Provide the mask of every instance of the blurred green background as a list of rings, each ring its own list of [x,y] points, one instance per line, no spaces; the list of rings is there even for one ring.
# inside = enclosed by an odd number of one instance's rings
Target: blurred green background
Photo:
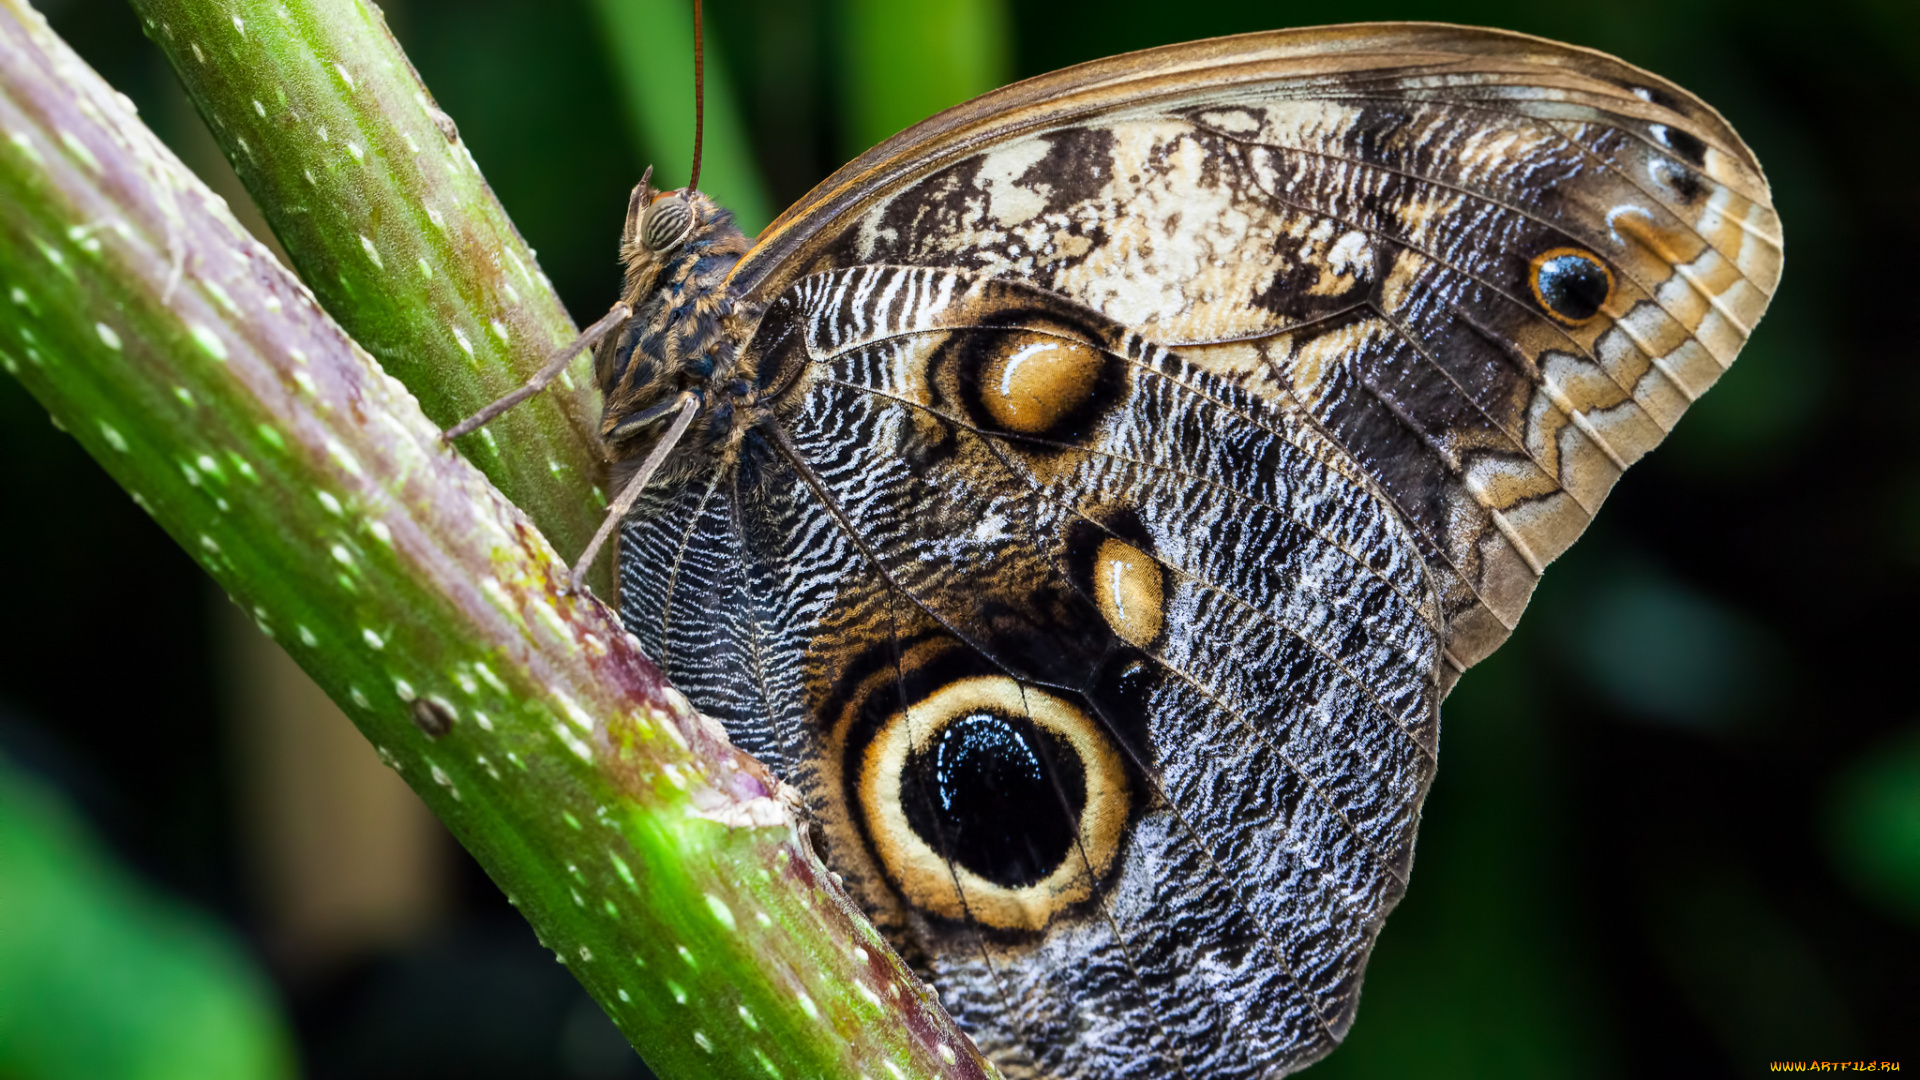
[[[1776,1059],[1920,1059],[1920,699],[1906,680],[1920,668],[1920,352],[1907,288],[1920,230],[1920,6],[1909,0],[1832,0],[1815,8],[1715,0],[1163,2],[1143,0],[712,0],[708,188],[756,228],[848,157],[908,123],[1003,81],[1130,49],[1236,31],[1365,19],[1435,19],[1520,29],[1610,51],[1692,88],[1728,116],[1767,165],[1789,242],[1780,297],[1739,363],[1617,491],[1587,538],[1549,573],[1518,635],[1447,701],[1441,774],[1429,802],[1411,892],[1380,938],[1353,1036],[1312,1077],[1703,1077],[1755,1075]],[[0,641],[0,1077],[640,1077],[644,1069],[489,883],[376,767],[368,750],[226,606],[193,566],[11,380],[0,381],[0,563],[9,568]],[[679,0],[396,0],[383,6],[393,27],[582,324],[612,303],[624,194],[648,162],[683,183],[691,135],[689,29]],[[165,65],[121,0],[41,0],[52,22],[245,217],[246,201]]]

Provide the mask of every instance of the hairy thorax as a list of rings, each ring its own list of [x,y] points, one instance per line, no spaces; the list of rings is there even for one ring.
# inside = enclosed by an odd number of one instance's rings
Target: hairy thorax
[[[672,471],[710,468],[733,460],[744,437],[767,413],[762,382],[740,368],[738,357],[757,320],[730,292],[727,276],[751,244],[730,213],[699,192],[656,193],[644,183],[633,193],[622,250],[625,273],[623,299],[634,313],[618,331],[602,340],[594,353],[595,378],[604,400],[601,436],[612,464],[614,489],[620,489],[667,426],[664,420],[689,394],[699,403],[696,418],[673,457]],[[645,233],[648,207],[666,200],[680,200],[667,216],[672,231],[664,237]],[[649,245],[649,240],[668,242],[661,249]]]

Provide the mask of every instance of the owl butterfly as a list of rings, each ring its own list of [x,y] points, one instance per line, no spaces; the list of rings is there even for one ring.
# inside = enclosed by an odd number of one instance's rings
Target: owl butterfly
[[[1507,638],[1545,566],[1578,538],[1615,482],[1727,368],[1767,305],[1781,270],[1780,228],[1759,163],[1716,112],[1677,87],[1605,55],[1514,34],[1435,25],[1381,24],[1249,35],[1162,48],[1079,66],[993,92],[905,131],[837,172],[751,242],[700,192],[635,189],[625,234],[626,293],[594,355],[615,474],[639,500],[618,528],[622,617],[680,689],[807,797],[825,860],[1008,1077],[1270,1077],[1325,1056],[1352,1024],[1368,950],[1407,883],[1422,800],[1435,773],[1439,702],[1458,675]]]

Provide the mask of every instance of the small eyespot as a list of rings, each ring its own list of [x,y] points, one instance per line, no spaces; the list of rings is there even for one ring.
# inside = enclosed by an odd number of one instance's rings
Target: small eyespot
[[[1701,139],[1686,131],[1663,124],[1651,124],[1648,130],[1655,141],[1687,162],[1696,166],[1704,166],[1707,147]]]
[[[1699,200],[1708,189],[1698,173],[1679,162],[1656,156],[1649,162],[1648,171],[1650,178],[1673,193],[1683,203],[1692,204]]]
[[[693,214],[687,200],[681,196],[669,195],[654,202],[646,210],[642,218],[640,233],[641,242],[648,249],[656,253],[663,253],[675,247],[685,240],[693,226]]]
[[[1606,265],[1591,253],[1577,249],[1561,247],[1549,250],[1533,258],[1528,281],[1536,302],[1556,319],[1569,325],[1580,325],[1594,318],[1604,306],[1612,291],[1614,278]]]
[[[1644,101],[1675,111],[1679,111],[1680,103],[1672,94],[1662,89],[1640,85],[1630,85],[1629,89],[1637,97]]]

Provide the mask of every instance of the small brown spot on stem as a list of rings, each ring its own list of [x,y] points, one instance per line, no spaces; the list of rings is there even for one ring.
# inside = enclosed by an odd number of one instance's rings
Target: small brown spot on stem
[[[451,709],[443,703],[427,697],[418,697],[410,705],[411,717],[416,727],[431,739],[437,739],[449,733],[453,726],[455,718]]]

